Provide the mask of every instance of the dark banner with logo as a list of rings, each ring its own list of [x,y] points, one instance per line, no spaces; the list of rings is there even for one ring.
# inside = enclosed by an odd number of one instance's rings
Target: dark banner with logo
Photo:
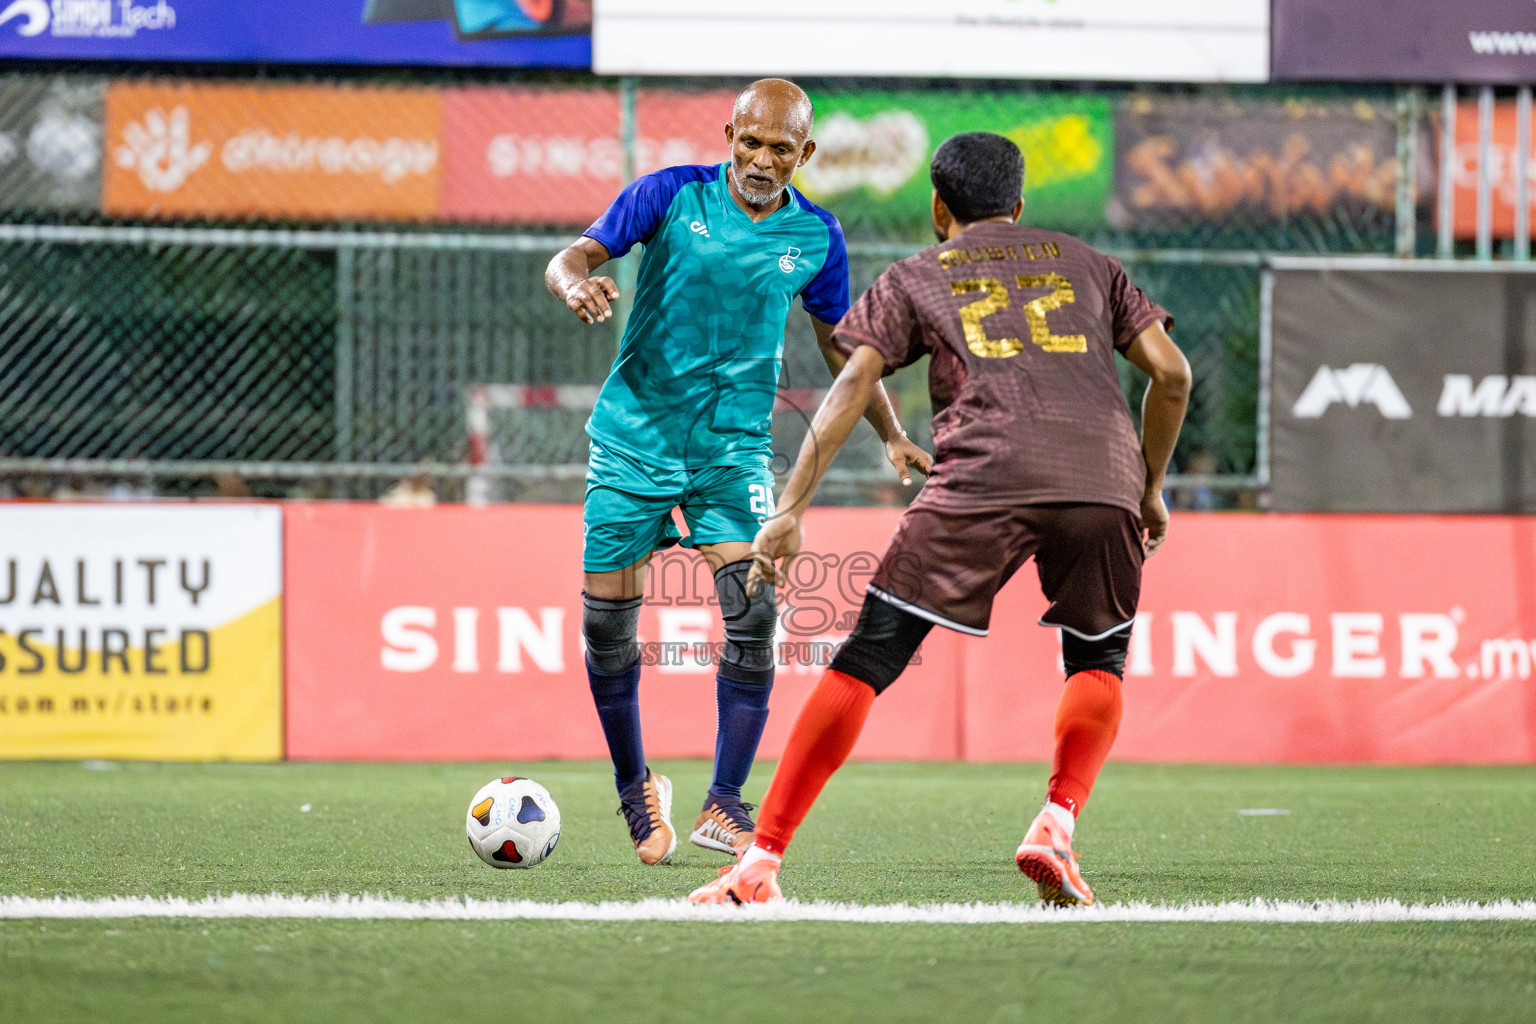
[[[1411,262],[1286,259],[1276,261],[1272,300],[1270,426],[1274,507],[1282,510],[1408,512],[1536,512],[1536,273]]]
[[[102,129],[105,82],[99,80],[42,77],[0,79],[0,194],[7,209],[44,210],[96,210],[100,207],[102,180]]]
[[[1272,29],[1273,79],[1280,81],[1417,81],[1520,84],[1536,79],[1536,5],[1529,0],[1274,0]]]
[[[1108,217],[1116,228],[1144,230],[1178,230],[1194,222],[1253,225],[1280,224],[1299,218],[1333,216],[1350,223],[1367,223],[1393,214],[1398,174],[1395,106],[1365,99],[1297,99],[1261,101],[1242,97],[1206,98],[1136,93],[1126,99],[1116,112],[1114,197]],[[1423,133],[1417,164],[1421,195],[1431,195],[1433,170],[1428,131]]]

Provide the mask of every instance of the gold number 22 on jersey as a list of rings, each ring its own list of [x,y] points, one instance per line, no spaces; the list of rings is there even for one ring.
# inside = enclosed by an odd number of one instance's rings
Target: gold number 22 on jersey
[[[981,320],[1006,308],[1010,305],[1010,295],[1005,285],[996,278],[986,277],[952,282],[952,294],[958,295],[973,292],[986,292],[985,296],[960,308],[959,313],[968,349],[978,356],[986,358],[1007,358],[1017,355],[1023,348],[1018,338],[989,339]],[[1087,351],[1086,335],[1058,335],[1051,332],[1047,318],[1048,313],[1076,301],[1072,283],[1059,273],[1015,276],[1019,289],[1050,287],[1052,291],[1025,304],[1022,308],[1034,344],[1049,353],[1082,353]]]

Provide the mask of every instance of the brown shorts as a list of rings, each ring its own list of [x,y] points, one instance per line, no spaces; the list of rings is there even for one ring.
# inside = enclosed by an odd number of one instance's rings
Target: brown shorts
[[[1039,624],[1064,629],[1084,639],[1095,640],[1119,630],[1135,618],[1144,558],[1138,517],[1120,507],[1100,504],[1049,504],[979,509],[950,509],[916,503],[905,511],[868,590],[873,594],[929,621],[972,635],[986,635],[994,596],[1028,558],[1034,556],[1043,593],[1052,602]]]

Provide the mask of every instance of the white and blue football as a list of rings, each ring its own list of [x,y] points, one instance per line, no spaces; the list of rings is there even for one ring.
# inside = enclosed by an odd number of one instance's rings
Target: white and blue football
[[[495,868],[530,868],[547,859],[558,843],[561,825],[560,810],[545,787],[531,780],[514,776],[507,776],[488,783],[475,794],[466,817],[466,830],[470,845],[484,862]]]

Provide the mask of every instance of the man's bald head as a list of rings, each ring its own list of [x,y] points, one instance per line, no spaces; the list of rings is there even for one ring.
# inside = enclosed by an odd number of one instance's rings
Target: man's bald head
[[[796,169],[814,154],[815,144],[810,138],[813,122],[813,111],[809,99],[800,87],[784,79],[763,79],[749,85],[737,96],[731,123],[725,126],[726,141],[731,145],[730,179],[734,193],[754,217],[771,213],[777,206]]]
[[[744,122],[751,122],[761,126],[772,126],[798,136],[802,141],[810,136],[814,121],[814,112],[810,99],[798,85],[785,79],[769,78],[753,82],[738,94],[733,110],[733,123],[740,128]]]

